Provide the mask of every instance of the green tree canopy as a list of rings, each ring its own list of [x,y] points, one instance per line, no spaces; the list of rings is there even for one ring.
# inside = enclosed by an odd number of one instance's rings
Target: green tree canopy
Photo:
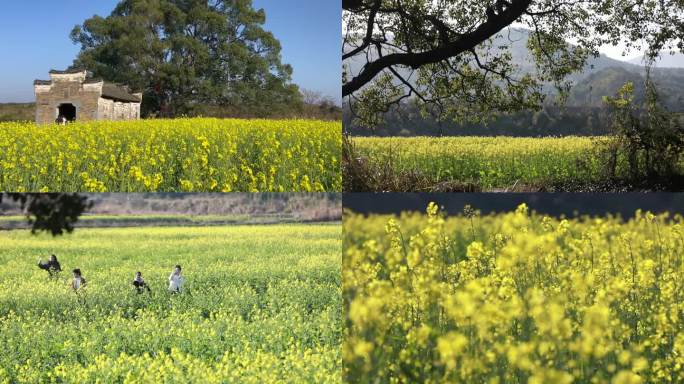
[[[343,95],[355,101],[356,112],[372,124],[377,116],[403,100],[410,98],[428,109],[461,121],[479,120],[497,113],[539,108],[545,97],[544,85],[553,84],[563,98],[568,88],[567,76],[583,68],[590,57],[596,56],[601,45],[623,43],[628,50],[641,42],[648,47],[647,57],[653,58],[662,50],[678,50],[684,52],[684,0],[377,0],[343,0]],[[512,26],[532,30],[528,45],[534,60],[535,71],[520,72],[505,42],[512,37],[508,32]]]
[[[301,108],[301,96],[297,86],[291,83],[292,67],[281,62],[281,46],[273,34],[263,29],[266,16],[263,9],[254,10],[251,0],[122,0],[108,17],[95,16],[76,26],[71,33],[72,40],[82,48],[72,66],[87,69],[97,77],[127,85],[144,93],[143,114],[155,113],[164,116],[198,113],[206,105],[230,106],[244,114],[263,116]]]

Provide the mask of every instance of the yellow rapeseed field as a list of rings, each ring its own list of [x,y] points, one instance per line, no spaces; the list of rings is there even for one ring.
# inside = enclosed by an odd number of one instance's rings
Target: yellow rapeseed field
[[[425,214],[404,214],[399,217],[347,215],[344,222],[343,289],[346,322],[343,350],[344,378],[353,383],[624,383],[684,383],[684,232],[682,216],[637,212],[628,222],[614,217],[558,219],[529,212],[524,204],[513,212],[481,217],[472,213],[446,218],[432,203]]]
[[[37,126],[32,123],[0,123],[0,190],[22,192],[78,192],[211,191],[221,192],[240,191],[253,192],[340,191],[342,178],[340,167],[341,141],[341,123],[303,120],[228,120],[196,118],[190,119],[74,123],[66,126]]]
[[[355,146],[360,153],[368,158],[371,165],[390,165],[396,172],[405,171],[417,172],[436,182],[453,181],[465,183],[475,183],[485,188],[506,188],[516,183],[537,186],[558,183],[593,183],[602,177],[602,160],[599,156],[599,144],[605,138],[570,137],[554,138],[476,137],[390,137],[358,137],[353,139]]]
[[[255,383],[341,383],[341,342],[342,330],[340,224],[312,225],[288,224],[261,226],[108,228],[75,230],[74,234],[55,238],[45,235],[32,236],[27,229],[0,233],[0,383]],[[45,260],[50,253],[58,254],[63,271],[57,279],[49,279],[47,273],[36,266],[39,256]],[[182,265],[185,281],[183,292],[172,295],[167,291],[169,275],[176,263]],[[79,297],[68,287],[72,268],[81,268],[88,285]],[[141,271],[151,293],[137,294],[132,283],[136,271]]]

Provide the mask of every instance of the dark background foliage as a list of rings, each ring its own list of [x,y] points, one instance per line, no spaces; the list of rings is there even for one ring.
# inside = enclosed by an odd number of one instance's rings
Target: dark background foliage
[[[618,214],[624,218],[631,218],[637,209],[648,210],[654,212],[684,213],[684,194],[676,193],[601,193],[597,194],[587,193],[578,194],[574,193],[479,193],[475,194],[433,193],[356,193],[343,195],[344,209],[364,214],[396,214],[406,211],[424,212],[429,202],[434,202],[443,207],[447,213],[453,215],[462,213],[465,206],[469,205],[483,214],[514,211],[519,204],[524,203],[537,212],[555,216],[595,215]]]

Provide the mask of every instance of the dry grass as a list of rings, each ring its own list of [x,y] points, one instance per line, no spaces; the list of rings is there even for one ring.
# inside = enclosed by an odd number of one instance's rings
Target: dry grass
[[[19,121],[33,121],[35,118],[35,103],[6,103],[4,104],[0,104],[0,122]]]

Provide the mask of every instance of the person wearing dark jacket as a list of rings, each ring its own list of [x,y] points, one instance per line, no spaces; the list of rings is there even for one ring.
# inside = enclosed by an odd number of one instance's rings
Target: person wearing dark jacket
[[[135,275],[135,278],[132,283],[136,290],[138,294],[144,293],[143,292],[145,288],[148,292],[152,292],[142,277],[141,272],[137,271]]]
[[[49,260],[44,264],[41,259],[38,262],[38,268],[45,270],[49,273],[49,277],[57,277],[58,273],[62,271],[61,266],[57,259],[56,255],[52,254]]]

